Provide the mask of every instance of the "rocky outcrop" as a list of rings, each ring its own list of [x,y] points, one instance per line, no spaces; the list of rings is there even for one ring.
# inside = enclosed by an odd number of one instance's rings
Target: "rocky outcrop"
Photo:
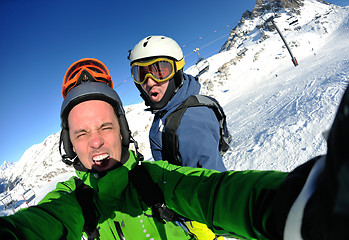
[[[242,43],[245,36],[257,28],[258,29],[262,28],[268,31],[273,31],[276,29],[269,25],[262,24],[255,26],[251,26],[250,28],[246,28],[246,21],[253,20],[262,16],[267,13],[271,13],[276,14],[283,11],[289,13],[287,14],[296,16],[300,14],[301,8],[304,4],[304,0],[257,0],[255,5],[252,11],[247,10],[243,14],[238,24],[231,30],[228,38],[221,48],[221,52],[230,50],[234,47],[237,48]],[[329,4],[327,2],[320,0],[316,0],[322,3]]]

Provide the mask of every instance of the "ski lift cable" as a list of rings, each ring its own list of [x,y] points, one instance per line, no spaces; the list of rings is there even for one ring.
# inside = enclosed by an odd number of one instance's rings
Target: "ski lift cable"
[[[194,53],[194,51],[192,51],[192,52],[184,56],[185,57],[187,57]]]
[[[218,38],[205,45],[202,47],[199,48],[202,49],[206,47],[219,40],[223,38],[224,37],[228,36],[230,33],[226,34],[225,35]]]
[[[217,30],[215,30],[212,32],[205,35],[201,37],[198,38],[200,39],[196,39],[187,43],[182,45],[182,48],[188,47],[190,45],[204,38],[206,38],[206,37],[216,33],[221,30],[227,28],[231,26],[233,24],[227,24],[227,25]]]
[[[125,83],[133,77],[129,77],[125,79],[114,87],[115,88],[116,88],[120,86]]]
[[[219,31],[224,28],[230,27],[231,24],[230,24],[226,25],[227,26],[220,28],[222,29],[216,30],[215,30],[211,33],[207,34],[202,37],[201,37],[198,39],[191,41],[188,43],[183,45],[182,47],[186,47],[191,44],[200,40],[206,37],[218,32]]]
[[[120,97],[121,98],[127,94],[129,94],[130,91],[134,89],[133,85],[132,87],[128,88],[125,92],[119,95]],[[129,105],[134,104],[139,102],[135,100],[136,101],[132,101],[135,103],[132,103]]]
[[[221,48],[218,48],[213,51],[205,55],[204,58],[206,58],[206,59],[211,56],[215,53],[219,51]]]
[[[208,46],[221,39],[229,35],[231,33],[228,33],[215,39],[209,43],[199,48],[200,49],[202,49]],[[194,51],[192,51],[192,52],[184,56],[187,57],[194,53]]]
[[[129,88],[123,93],[119,95],[121,97],[128,93],[129,92],[134,89],[134,86],[132,86]]]

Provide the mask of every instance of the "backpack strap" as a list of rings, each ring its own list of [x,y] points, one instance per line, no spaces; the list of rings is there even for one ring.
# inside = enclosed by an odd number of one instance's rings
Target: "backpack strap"
[[[151,178],[149,174],[140,162],[133,169],[129,171],[129,178],[132,183],[136,189],[138,194],[141,198],[146,204],[148,206],[152,209],[154,217],[164,223],[164,221],[168,222],[169,221],[175,221],[179,219],[179,215],[178,215],[173,211],[167,208],[162,191],[154,182]]]
[[[97,227],[99,215],[98,217],[97,212],[94,202],[93,204],[93,196],[94,192],[92,188],[89,186],[83,183],[84,182],[80,179],[75,179],[76,185],[76,189],[75,193],[82,210],[83,216],[85,220],[84,226],[84,230],[87,235],[89,240],[95,239],[99,239],[99,233]]]
[[[203,95],[193,95],[189,97],[179,106],[171,113],[167,117],[165,121],[164,131],[162,135],[162,152],[163,158],[167,160],[172,164],[178,165],[182,165],[177,146],[178,141],[178,137],[176,133],[179,126],[181,122],[181,119],[188,107],[200,107],[205,106],[211,108],[214,112],[219,122],[220,131],[220,135],[219,150],[223,153],[227,151],[229,147],[229,143],[231,140],[231,136],[228,130],[226,122],[226,117],[224,113],[223,109],[220,105],[217,100],[211,97]]]

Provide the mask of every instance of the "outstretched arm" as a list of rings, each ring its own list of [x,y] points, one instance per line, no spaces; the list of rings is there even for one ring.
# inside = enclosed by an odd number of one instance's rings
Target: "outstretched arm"
[[[271,171],[231,171],[221,173],[217,171],[186,167],[178,167],[162,161],[155,162],[144,162],[143,164],[149,172],[153,179],[160,187],[163,191],[167,206],[181,215],[193,220],[204,223],[217,234],[228,234],[232,236],[239,237],[263,239],[268,239],[274,236],[274,230],[269,226],[275,202],[275,196],[278,188],[288,174],[286,173]]]
[[[13,215],[0,218],[0,239],[53,239],[80,239],[82,235],[84,221],[80,206],[75,197],[75,193],[70,191],[71,189],[66,185],[59,183],[54,191],[50,192],[45,197],[37,206],[31,207],[21,210]]]

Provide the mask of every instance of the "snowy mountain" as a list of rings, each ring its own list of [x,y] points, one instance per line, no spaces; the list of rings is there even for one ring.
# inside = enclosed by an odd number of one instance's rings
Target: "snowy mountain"
[[[0,170],[3,171],[4,171],[14,165],[15,164],[10,162],[4,161],[4,163],[0,166]]]
[[[293,1],[273,0],[258,0],[252,12],[246,10],[237,26],[233,28],[220,53],[208,58],[209,69],[198,77],[202,85],[202,93],[217,98],[223,106],[227,116],[228,126],[233,137],[230,150],[224,155],[224,162],[229,170],[262,169],[289,171],[310,158],[326,152],[326,143],[321,132],[330,128],[339,102],[349,79],[349,21],[349,9],[314,0]],[[18,208],[26,206],[21,195],[29,189],[35,192],[36,198],[28,204],[36,204],[49,190],[54,188],[57,181],[65,180],[74,174],[74,169],[62,163],[58,150],[59,132],[50,136],[42,143],[30,147],[18,162],[0,171],[0,190],[3,188],[0,198],[8,201],[8,196],[17,201]],[[144,111],[145,105],[141,103],[125,107],[126,115],[133,135],[140,145],[140,151],[145,155],[145,159],[151,159],[148,135],[153,115]],[[272,16],[298,61],[299,65],[294,67],[290,55],[275,27],[264,22]],[[195,75],[199,72],[198,65],[187,68],[187,73]],[[9,209],[2,209],[0,215],[12,213]]]

